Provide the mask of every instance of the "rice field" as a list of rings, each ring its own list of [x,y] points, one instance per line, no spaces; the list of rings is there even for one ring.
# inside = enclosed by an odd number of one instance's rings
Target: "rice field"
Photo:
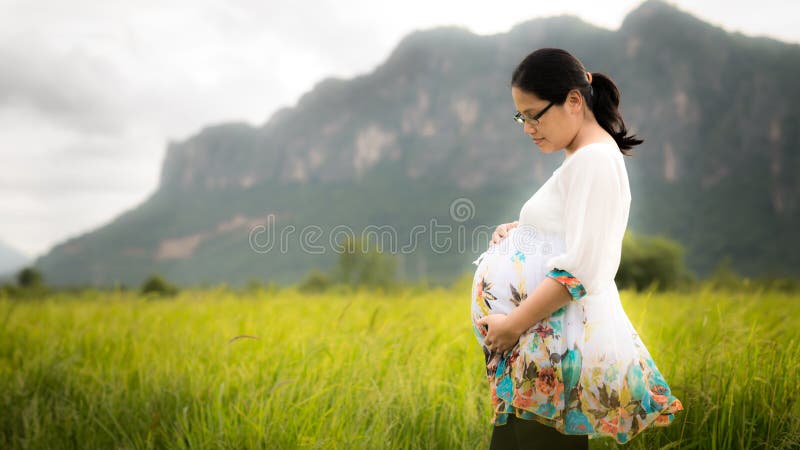
[[[491,434],[489,393],[481,352],[471,331],[469,285],[461,283],[449,288],[406,287],[393,292],[340,289],[313,295],[289,288],[236,292],[223,287],[183,291],[176,298],[148,298],[126,291],[62,293],[31,301],[0,300],[0,449],[204,449],[209,448],[240,449],[487,449]],[[647,429],[623,447],[639,449],[775,449],[800,447],[800,299],[797,294],[775,292],[735,293],[704,288],[688,293],[622,291],[623,306],[683,408],[670,427]],[[591,440],[591,449],[619,447],[612,441]]]

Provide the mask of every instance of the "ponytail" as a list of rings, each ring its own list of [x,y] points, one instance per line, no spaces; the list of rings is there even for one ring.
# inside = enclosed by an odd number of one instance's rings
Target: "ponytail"
[[[628,131],[619,110],[620,93],[612,80],[607,76],[601,73],[592,73],[591,84],[591,88],[592,94],[590,103],[592,111],[599,125],[604,129],[613,137],[623,154],[629,155],[631,153],[624,151],[629,149],[644,142],[638,138],[634,135],[628,135]]]

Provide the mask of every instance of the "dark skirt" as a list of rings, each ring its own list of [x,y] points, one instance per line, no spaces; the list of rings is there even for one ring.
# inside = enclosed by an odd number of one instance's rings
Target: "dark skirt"
[[[553,428],[533,420],[517,418],[514,414],[509,414],[507,423],[503,425],[494,425],[491,439],[490,450],[502,450],[515,449],[520,450],[541,449],[589,450],[588,435],[566,435]]]

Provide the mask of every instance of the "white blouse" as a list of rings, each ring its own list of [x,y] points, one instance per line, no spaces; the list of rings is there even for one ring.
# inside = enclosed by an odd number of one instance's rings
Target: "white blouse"
[[[628,176],[623,155],[614,143],[592,143],[578,149],[566,158],[550,177],[521,208],[519,220],[520,226],[527,225],[543,231],[561,233],[566,244],[566,252],[551,257],[546,263],[548,270],[559,269],[567,271],[583,285],[587,295],[596,294],[613,284],[621,258],[622,241],[628,220],[631,198]]]

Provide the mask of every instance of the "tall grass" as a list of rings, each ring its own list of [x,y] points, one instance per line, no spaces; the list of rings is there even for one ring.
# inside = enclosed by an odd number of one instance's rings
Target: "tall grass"
[[[103,448],[365,448],[487,448],[491,434],[489,394],[481,352],[473,336],[469,316],[469,291],[461,284],[452,288],[404,289],[388,294],[363,290],[315,295],[303,294],[291,288],[242,294],[222,289],[185,291],[172,300],[148,300],[133,293],[57,294],[34,302],[0,301],[0,448]],[[800,407],[798,400],[800,297],[775,291],[741,294],[702,289],[689,293],[622,292],[624,307],[673,391],[685,406],[670,427],[646,430],[623,447],[641,449],[797,448],[800,444]],[[592,440],[591,448],[617,448],[612,441]]]

